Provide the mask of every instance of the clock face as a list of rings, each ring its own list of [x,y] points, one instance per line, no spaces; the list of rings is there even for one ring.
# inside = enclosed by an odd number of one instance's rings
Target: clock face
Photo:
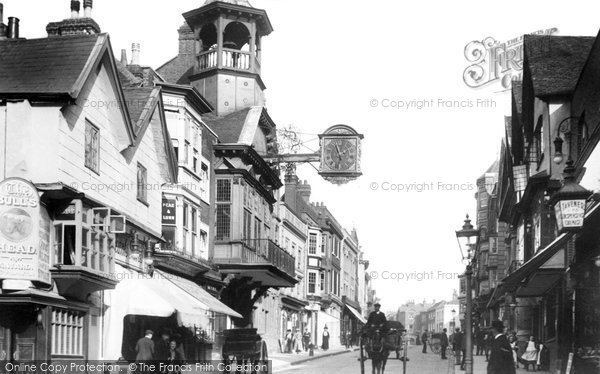
[[[357,150],[355,142],[345,139],[331,139],[325,141],[323,161],[327,169],[334,171],[347,171],[355,168],[357,159]]]

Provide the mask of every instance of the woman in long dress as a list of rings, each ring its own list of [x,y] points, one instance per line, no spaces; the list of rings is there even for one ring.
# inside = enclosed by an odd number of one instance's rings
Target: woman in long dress
[[[513,356],[513,360],[516,368],[519,368],[518,361],[518,355],[517,353],[518,349],[517,342],[513,335],[509,336],[509,341],[511,348]]]
[[[533,336],[530,336],[530,339],[527,345],[526,351],[525,352],[522,356],[525,365],[527,370],[529,370],[529,365],[533,365],[535,371],[537,361],[538,351],[536,346],[535,341]]]
[[[325,326],[323,331],[322,338],[322,349],[324,350],[328,350],[329,348],[329,338],[330,338],[327,326]]]

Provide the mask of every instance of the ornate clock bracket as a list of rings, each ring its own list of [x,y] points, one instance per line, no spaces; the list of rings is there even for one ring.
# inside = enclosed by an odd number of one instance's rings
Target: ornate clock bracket
[[[271,157],[265,157],[266,162],[283,163],[294,165],[300,163],[309,163],[320,162],[319,173],[324,179],[332,183],[340,185],[356,179],[362,175],[360,164],[362,151],[361,146],[361,142],[364,137],[349,126],[345,125],[335,125],[326,130],[324,133],[319,135],[320,143],[320,149],[318,153],[302,154],[281,154]]]

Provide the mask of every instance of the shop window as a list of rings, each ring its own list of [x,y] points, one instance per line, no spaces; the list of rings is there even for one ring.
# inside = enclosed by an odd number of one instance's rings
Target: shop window
[[[100,144],[100,140],[99,129],[86,119],[85,130],[85,166],[89,169],[99,174],[99,166]]]
[[[56,308],[52,308],[52,320],[51,324],[52,334],[52,345],[51,349],[52,355],[71,356],[83,356],[83,350],[84,316],[80,313]]]

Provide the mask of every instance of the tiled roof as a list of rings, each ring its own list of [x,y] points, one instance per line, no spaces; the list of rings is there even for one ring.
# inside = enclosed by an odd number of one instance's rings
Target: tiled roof
[[[144,121],[150,113],[149,112],[153,107],[153,101],[157,99],[157,95],[152,95],[153,91],[159,89],[152,87],[124,87],[123,91],[127,105],[134,128],[135,133],[138,134],[139,130],[143,127]]]
[[[569,94],[573,92],[593,44],[595,37],[525,35],[524,42],[524,49],[527,56],[534,88],[535,95],[539,97],[562,94]]]
[[[218,136],[221,143],[238,143],[242,131],[248,114],[248,112],[253,108],[249,107],[229,114],[223,117],[218,117],[213,114],[208,114],[203,116],[203,120]]]
[[[95,47],[102,45],[106,39],[106,34],[87,36],[68,36],[55,38],[6,40],[0,42],[0,96],[70,96],[74,98],[83,83],[81,79],[85,78],[86,68],[95,57]]]
[[[193,55],[178,55],[155,70],[165,79],[166,82],[176,84],[190,84],[191,82],[189,77],[194,74],[194,64],[195,64]]]

